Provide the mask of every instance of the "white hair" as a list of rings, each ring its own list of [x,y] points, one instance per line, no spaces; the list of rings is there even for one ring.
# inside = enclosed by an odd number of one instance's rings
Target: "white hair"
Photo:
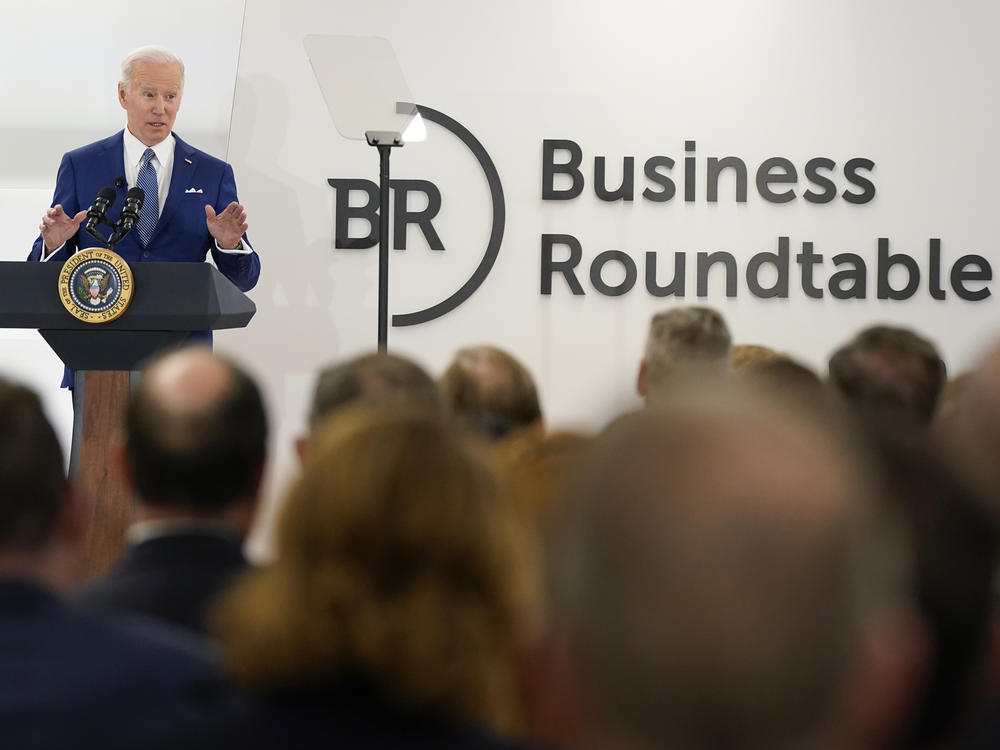
[[[130,88],[133,70],[137,62],[144,62],[159,64],[169,64],[176,63],[180,69],[182,90],[184,82],[184,65],[182,60],[165,48],[153,45],[138,47],[128,54],[121,63],[121,75],[120,82],[127,93]]]

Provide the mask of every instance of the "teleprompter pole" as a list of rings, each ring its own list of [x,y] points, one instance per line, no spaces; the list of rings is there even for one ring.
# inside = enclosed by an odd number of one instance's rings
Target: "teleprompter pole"
[[[380,164],[379,181],[379,269],[378,292],[378,336],[377,345],[380,352],[387,351],[388,308],[389,220],[390,184],[390,156],[392,148],[403,146],[400,133],[377,131],[368,131],[365,136],[369,144],[376,147],[379,153]]]

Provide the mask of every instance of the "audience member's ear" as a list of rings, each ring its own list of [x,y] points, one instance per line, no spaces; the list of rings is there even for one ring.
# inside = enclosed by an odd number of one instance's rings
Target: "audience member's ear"
[[[308,436],[304,435],[300,435],[294,438],[294,447],[301,464],[304,463],[308,454]]]
[[[857,658],[847,677],[845,688],[845,706],[847,725],[852,734],[853,746],[859,748],[880,748],[889,746],[913,707],[929,664],[930,640],[926,624],[913,608],[900,608],[896,611],[886,612],[871,624],[857,650]]]
[[[637,378],[636,389],[639,396],[645,398],[648,392],[648,367],[646,358],[643,357],[640,362]]]

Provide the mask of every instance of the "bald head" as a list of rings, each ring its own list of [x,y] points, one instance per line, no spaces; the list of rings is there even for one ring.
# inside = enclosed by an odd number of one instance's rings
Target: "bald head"
[[[579,494],[554,568],[557,603],[564,615],[587,689],[595,694],[608,729],[635,746],[718,747],[777,747],[833,730],[838,693],[864,614],[876,591],[890,582],[866,555],[858,532],[867,491],[856,463],[822,427],[803,417],[715,394],[626,418],[604,435],[580,484]]]
[[[151,363],[129,403],[126,422],[126,452],[132,477],[142,501],[147,505],[207,510],[221,509],[239,500],[254,498],[258,490],[266,451],[267,421],[259,389],[248,374],[234,364],[203,347],[188,347],[160,356]]]

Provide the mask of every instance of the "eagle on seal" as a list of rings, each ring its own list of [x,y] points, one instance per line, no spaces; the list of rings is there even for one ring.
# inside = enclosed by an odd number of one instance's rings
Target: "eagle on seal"
[[[106,273],[104,274],[96,274],[89,276],[82,274],[78,277],[77,290],[77,294],[80,299],[85,300],[90,304],[96,306],[102,304],[111,293],[106,291],[111,279],[111,275]]]

